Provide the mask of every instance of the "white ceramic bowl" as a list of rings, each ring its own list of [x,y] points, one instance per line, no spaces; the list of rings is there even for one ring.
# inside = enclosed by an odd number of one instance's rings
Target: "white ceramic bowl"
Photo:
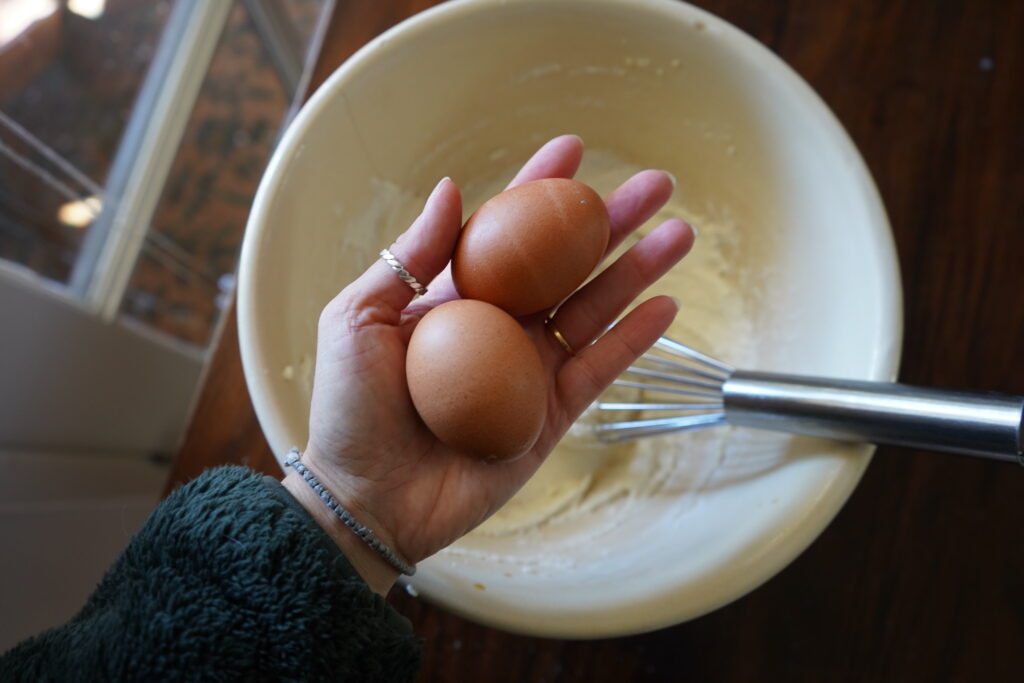
[[[765,369],[890,380],[897,367],[901,333],[900,284],[892,240],[881,200],[857,151],[827,107],[791,69],[749,36],[702,10],[669,0],[468,0],[451,2],[414,17],[371,42],[340,68],[305,106],[280,143],[261,184],[246,233],[241,263],[238,316],[244,370],[261,425],[278,455],[305,443],[316,322],[321,307],[401,232],[439,178],[448,174],[461,184],[502,177],[546,139],[566,131],[581,134],[588,145],[635,165],[668,169],[679,179],[678,191],[688,205],[724,207],[739,231],[731,255],[754,299],[750,322],[758,343],[751,364]],[[487,541],[492,552],[452,551],[423,562],[413,584],[422,595],[470,618],[510,630],[550,636],[599,637],[649,630],[699,616],[756,588],[790,562],[822,531],[846,500],[870,459],[871,447],[747,433],[739,436],[697,491],[663,491],[626,510],[628,518],[576,545],[555,533],[528,544],[512,537]],[[532,560],[538,553],[565,560],[542,566]],[[587,535],[585,518],[575,528]]]

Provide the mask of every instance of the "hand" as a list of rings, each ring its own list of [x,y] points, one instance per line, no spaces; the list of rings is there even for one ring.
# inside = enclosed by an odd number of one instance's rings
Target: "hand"
[[[578,355],[571,357],[543,324],[543,312],[519,319],[536,346],[549,378],[548,414],[540,437],[529,453],[512,462],[481,462],[444,446],[425,426],[411,402],[405,376],[406,347],[417,323],[433,306],[458,297],[447,268],[461,227],[462,209],[459,189],[446,177],[432,192],[421,215],[390,249],[407,270],[429,287],[429,293],[413,303],[413,292],[383,261],[378,261],[326,306],[320,318],[309,440],[303,461],[351,513],[407,561],[416,562],[447,546],[489,517],[529,479],[581,412],[668,328],[678,308],[669,297],[656,297],[638,306],[606,333],[601,334],[642,291],[680,260],[693,244],[692,228],[680,220],[667,220],[632,247],[612,265],[566,300],[557,312],[557,327]],[[605,199],[611,219],[610,251],[666,202],[674,189],[671,177],[661,171],[644,171],[632,177]],[[315,496],[310,500],[308,486],[291,474],[285,484],[313,506],[322,525],[333,524],[332,534],[371,586],[383,594],[398,575],[328,512]],[[508,187],[547,177],[572,177],[582,160],[583,144],[577,136],[562,136],[547,143],[526,163]]]

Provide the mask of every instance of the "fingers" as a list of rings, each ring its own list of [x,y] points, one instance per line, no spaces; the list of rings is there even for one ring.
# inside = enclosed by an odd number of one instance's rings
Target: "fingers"
[[[581,163],[583,152],[583,140],[577,135],[562,135],[551,140],[541,147],[524,165],[509,184],[506,189],[535,180],[546,178],[572,178]]]
[[[579,353],[563,367],[558,376],[558,390],[561,403],[566,414],[572,419],[578,417],[608,386],[643,354],[667,330],[678,310],[677,304],[669,297],[659,295],[639,305],[596,342]]]
[[[665,171],[645,170],[634,175],[615,190],[605,200],[610,219],[611,231],[607,253],[611,252],[626,236],[650,218],[667,202],[675,187],[675,179]],[[557,177],[570,178],[574,176],[582,160],[583,152],[583,140],[575,135],[564,135],[553,139],[540,148],[525,164],[506,189],[534,180]]]
[[[461,197],[454,183],[446,178],[433,191],[422,214],[390,250],[407,271],[426,286],[443,270],[450,258],[461,224]],[[608,196],[606,200],[611,221],[609,252],[627,235],[649,218],[666,202],[675,186],[671,176],[661,171],[644,171],[635,175]],[[412,301],[414,293],[408,285],[400,280],[390,266],[381,261],[373,264],[366,273],[343,292],[343,300],[376,320],[381,315],[390,323],[397,323],[403,310]],[[583,156],[583,142],[577,135],[562,135],[547,142],[528,160],[510,183],[509,187],[548,177],[573,177]],[[457,296],[449,277],[445,272],[436,282],[415,313]]]
[[[462,210],[460,189],[448,178],[444,178],[435,188],[427,200],[423,211],[408,230],[400,236],[389,249],[406,270],[426,287],[450,260],[461,225]],[[416,294],[407,283],[403,282],[388,264],[380,258],[361,276],[344,290],[337,298],[346,308],[359,311],[361,317],[368,316],[371,321],[395,324],[399,321],[401,312]]]
[[[654,170],[645,170],[634,175],[612,192],[605,200],[609,214],[611,226],[610,238],[606,254],[612,252],[625,237],[649,219],[668,201],[675,187],[675,182],[672,176],[664,171]]]
[[[694,242],[694,232],[688,224],[678,219],[671,219],[663,223],[633,246],[615,262],[566,301],[557,312],[557,328],[573,349],[582,349],[601,334],[632,301],[676,264],[689,252]]]
[[[583,155],[583,140],[577,135],[562,135],[547,142],[532,155],[509,184],[506,189],[534,180],[551,177],[572,178],[579,166]],[[450,270],[446,269],[430,289],[428,295],[417,301],[410,313],[413,318],[417,318],[434,306],[459,297],[450,276]]]

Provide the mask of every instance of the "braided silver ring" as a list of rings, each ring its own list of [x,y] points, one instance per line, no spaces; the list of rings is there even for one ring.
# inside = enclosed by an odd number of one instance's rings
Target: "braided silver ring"
[[[410,274],[391,252],[387,249],[382,249],[379,255],[394,271],[402,281],[409,285],[417,295],[424,296],[427,292],[427,288],[422,285],[415,277]]]

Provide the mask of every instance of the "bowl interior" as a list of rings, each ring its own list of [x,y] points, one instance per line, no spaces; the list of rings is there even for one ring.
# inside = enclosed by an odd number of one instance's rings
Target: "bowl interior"
[[[246,375],[262,426],[277,454],[305,443],[318,311],[408,225],[439,178],[449,175],[465,189],[467,215],[541,143],[556,134],[578,132],[602,166],[598,184],[622,182],[635,167],[664,168],[678,178],[677,199],[704,238],[701,220],[730,224],[730,238],[719,244],[726,273],[743,296],[743,322],[725,332],[757,340],[737,363],[763,369],[874,379],[894,376],[900,339],[898,274],[885,212],[859,155],[826,107],[792,71],[751,38],[703,11],[672,1],[453,2],[416,17],[374,41],[341,68],[312,99],[283,138],[260,188],[243,249],[239,306],[240,332]],[[697,473],[677,464],[666,485],[647,496],[529,535],[471,537],[423,564],[412,583],[424,595],[475,619],[517,631],[556,636],[602,636],[646,630],[697,616],[744,594],[785,566],[824,528],[854,487],[869,458],[868,447],[729,430],[724,437],[662,441],[650,457],[678,461],[701,449],[713,449]]]

